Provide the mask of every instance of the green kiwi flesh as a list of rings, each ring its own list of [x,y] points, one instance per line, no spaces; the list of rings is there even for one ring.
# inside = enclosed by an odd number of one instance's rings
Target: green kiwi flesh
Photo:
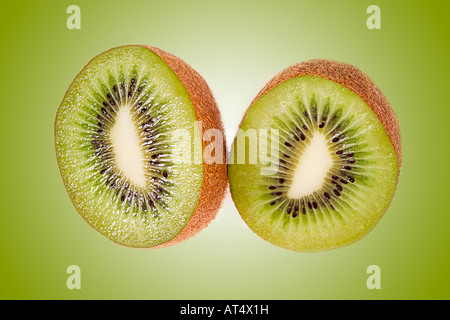
[[[339,248],[361,239],[377,224],[389,206],[396,189],[399,172],[398,159],[389,136],[379,119],[366,102],[353,91],[336,82],[313,75],[304,75],[291,78],[279,84],[254,101],[247,111],[232,146],[228,168],[231,195],[240,214],[248,226],[258,235],[272,244],[295,251],[308,252]],[[250,161],[256,149],[260,156],[262,148],[267,148],[268,155],[266,161],[258,157],[258,161]],[[252,142],[250,138],[252,131],[257,136],[258,149],[249,147]],[[245,159],[240,161],[238,150],[245,150]],[[245,141],[245,148],[239,149],[239,141]],[[261,135],[264,129],[269,134]]]
[[[186,147],[186,141],[172,139],[172,132],[182,132],[192,138],[188,146],[190,150],[202,150],[201,136],[196,124],[196,117],[192,103],[184,86],[162,58],[144,46],[125,46],[111,49],[97,56],[87,64],[77,76],[69,88],[57,113],[55,124],[55,139],[57,160],[63,180],[69,195],[78,212],[92,227],[116,243],[131,247],[154,247],[174,239],[187,224],[197,205],[202,184],[203,172],[202,161],[175,161],[173,155]]]

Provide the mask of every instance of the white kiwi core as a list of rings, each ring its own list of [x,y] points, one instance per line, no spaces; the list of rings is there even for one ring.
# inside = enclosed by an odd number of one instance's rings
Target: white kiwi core
[[[292,183],[288,192],[288,196],[291,198],[300,198],[309,195],[315,191],[320,189],[325,182],[326,177],[333,164],[332,154],[329,148],[326,136],[319,132],[315,132],[310,141],[299,158],[294,173]]]
[[[130,107],[125,105],[119,108],[115,122],[110,131],[110,137],[117,167],[121,170],[124,175],[133,183],[138,187],[145,187],[146,183],[145,166],[145,155],[141,147],[141,140],[137,131],[135,122],[133,120]]]

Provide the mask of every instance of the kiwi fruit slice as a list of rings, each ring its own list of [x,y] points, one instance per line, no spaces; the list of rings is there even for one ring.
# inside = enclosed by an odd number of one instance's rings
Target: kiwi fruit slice
[[[55,140],[57,161],[64,184],[75,207],[88,224],[114,242],[127,247],[155,248],[171,245],[187,239],[205,228],[215,217],[222,203],[227,187],[226,153],[217,161],[218,154],[202,152],[212,143],[207,139],[203,139],[203,134],[212,129],[222,132],[222,139],[214,141],[225,151],[226,143],[219,111],[212,93],[205,81],[193,68],[179,58],[158,48],[140,45],[128,45],[111,49],[93,58],[76,77],[68,89],[58,110],[55,122]]]
[[[230,189],[233,201],[246,224],[258,235],[272,244],[295,251],[306,252],[322,251],[342,247],[355,242],[369,233],[379,221],[390,205],[397,187],[402,158],[400,129],[397,118],[389,102],[370,78],[357,68],[345,63],[328,60],[310,60],[287,68],[270,80],[255,98],[245,114],[231,148],[228,168]]]

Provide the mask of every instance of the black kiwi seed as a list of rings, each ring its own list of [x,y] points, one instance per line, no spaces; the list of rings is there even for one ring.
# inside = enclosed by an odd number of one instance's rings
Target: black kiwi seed
[[[131,98],[133,94],[135,86],[135,80],[133,77],[131,80],[131,84],[129,88],[128,95],[129,98]]]
[[[294,208],[294,213],[293,211],[292,217],[294,218],[298,216],[299,208],[298,204],[296,204]]]
[[[107,98],[111,106],[115,106],[115,102],[110,94],[108,92],[107,97]]]
[[[317,106],[316,102],[312,102],[311,113],[312,115],[311,120],[317,121]]]

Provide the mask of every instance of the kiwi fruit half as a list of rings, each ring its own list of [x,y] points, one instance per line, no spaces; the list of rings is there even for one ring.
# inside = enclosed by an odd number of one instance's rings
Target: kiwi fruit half
[[[274,77],[259,93],[246,112],[232,146],[228,166],[230,190],[237,209],[248,226],[258,235],[271,243],[294,251],[307,252],[320,251],[342,247],[361,239],[377,224],[390,205],[397,187],[402,158],[400,132],[397,117],[388,101],[371,79],[356,67],[345,63],[327,60],[310,60],[287,68]]]
[[[224,133],[219,111],[212,93],[205,81],[192,67],[177,57],[158,48],[140,45],[129,45],[113,48],[98,55],[89,62],[76,77],[68,89],[56,115],[55,128],[56,156],[61,175],[70,198],[80,215],[95,229],[116,243],[129,247],[161,247],[174,244],[187,239],[205,228],[215,217],[224,197],[227,185],[226,153],[216,154],[203,152],[212,139],[203,139],[203,134],[212,129]],[[225,134],[220,139],[215,139],[218,149],[226,150]]]

